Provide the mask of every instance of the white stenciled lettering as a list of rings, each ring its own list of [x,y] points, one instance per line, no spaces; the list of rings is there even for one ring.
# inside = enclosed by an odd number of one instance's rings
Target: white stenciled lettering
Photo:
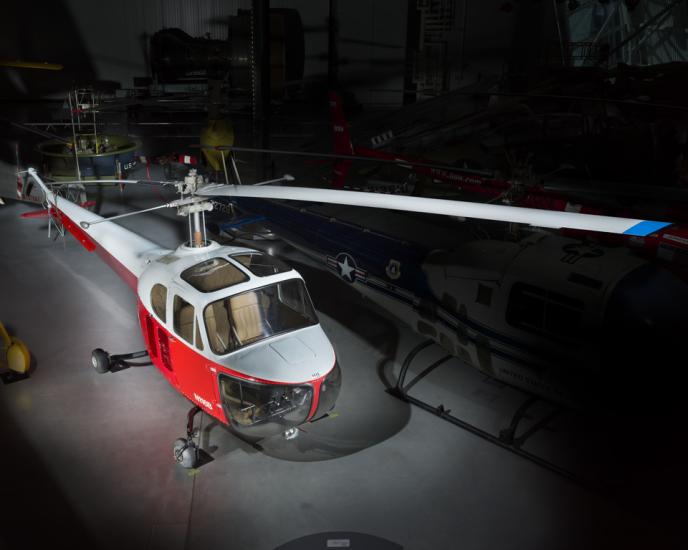
[[[212,404],[207,400],[198,395],[199,394],[194,393],[194,398],[201,404],[207,408],[212,409]]]

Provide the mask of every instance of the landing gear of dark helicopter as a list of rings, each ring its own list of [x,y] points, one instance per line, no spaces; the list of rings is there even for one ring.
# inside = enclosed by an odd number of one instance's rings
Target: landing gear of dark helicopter
[[[467,431],[565,477],[577,481],[574,473],[540,456],[523,449],[523,445],[534,433],[546,428],[552,419],[562,411],[561,407],[556,407],[541,419],[517,436],[518,427],[531,406],[535,403],[543,400],[535,396],[528,397],[513,415],[509,426],[499,432],[499,436],[478,427],[452,414],[450,409],[445,408],[441,403],[436,406],[413,396],[409,395],[408,391],[421,379],[427,376],[452,356],[446,355],[425,368],[410,382],[406,384],[406,378],[412,363],[421,351],[434,344],[434,340],[430,339],[420,343],[409,352],[402,365],[395,385],[388,388],[387,392],[393,396],[436,415]]]
[[[198,434],[198,430],[194,429],[194,422],[195,416],[203,410],[199,406],[194,406],[189,411],[187,417],[187,434],[186,438],[178,438],[174,443],[173,449],[175,461],[185,468],[190,469],[196,468],[199,464],[200,450],[194,439]]]
[[[101,348],[97,348],[92,351],[91,363],[93,368],[99,373],[105,373],[111,371],[119,370],[133,366],[142,366],[146,364],[129,364],[128,361],[132,359],[139,359],[147,356],[148,352],[144,350],[142,351],[125,354],[113,355],[109,354]]]

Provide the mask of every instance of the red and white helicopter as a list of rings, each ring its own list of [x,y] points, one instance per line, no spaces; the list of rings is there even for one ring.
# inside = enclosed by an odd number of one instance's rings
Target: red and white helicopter
[[[98,348],[92,352],[92,366],[102,374],[118,363],[147,355],[171,385],[194,404],[188,416],[187,437],[174,442],[174,457],[186,468],[196,467],[200,458],[193,427],[194,416],[202,410],[238,433],[253,437],[265,437],[281,433],[288,438],[296,437],[300,425],[326,415],[334,406],[340,390],[342,376],[332,345],[322,329],[301,275],[282,262],[251,248],[220,245],[205,238],[204,213],[213,209],[212,197],[239,197],[323,202],[510,222],[549,228],[566,228],[641,236],[649,235],[671,224],[663,222],[539,210],[499,205],[327,189],[269,185],[294,179],[288,176],[254,185],[208,184],[192,171],[183,182],[159,182],[176,188],[181,198],[150,209],[104,218],[53,192],[33,168],[23,173],[28,183],[35,183],[42,191],[44,205],[53,221],[71,233],[89,252],[95,252],[119,274],[137,294],[138,315],[147,351],[113,356]],[[115,219],[164,207],[177,208],[178,214],[189,218],[189,240],[174,250],[167,249],[115,223]]]

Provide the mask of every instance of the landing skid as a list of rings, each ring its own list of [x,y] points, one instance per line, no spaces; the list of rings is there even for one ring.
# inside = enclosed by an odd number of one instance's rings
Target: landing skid
[[[553,418],[563,411],[560,407],[547,415],[522,434],[516,435],[519,425],[532,405],[539,401],[545,401],[535,396],[529,397],[515,412],[508,427],[501,430],[499,436],[490,433],[451,414],[451,409],[445,409],[443,403],[435,406],[415,397],[408,395],[409,389],[445,361],[452,357],[448,355],[433,363],[426,368],[410,382],[406,384],[406,376],[413,361],[420,352],[435,342],[432,340],[426,340],[418,345],[409,352],[403,363],[395,386],[387,390],[388,393],[406,402],[417,406],[467,431],[496,445],[533,462],[568,479],[579,481],[573,473],[539,456],[522,449],[526,441],[537,432],[546,427]]]

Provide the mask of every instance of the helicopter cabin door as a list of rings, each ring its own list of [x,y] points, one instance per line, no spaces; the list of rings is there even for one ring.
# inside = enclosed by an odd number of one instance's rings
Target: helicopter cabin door
[[[197,403],[207,412],[215,416],[222,416],[222,408],[215,405],[219,402],[219,398],[215,376],[208,361],[203,355],[204,345],[200,322],[200,312],[172,288],[173,293],[172,306],[172,323],[173,335],[170,339],[170,355],[178,381],[180,391],[190,399]]]

